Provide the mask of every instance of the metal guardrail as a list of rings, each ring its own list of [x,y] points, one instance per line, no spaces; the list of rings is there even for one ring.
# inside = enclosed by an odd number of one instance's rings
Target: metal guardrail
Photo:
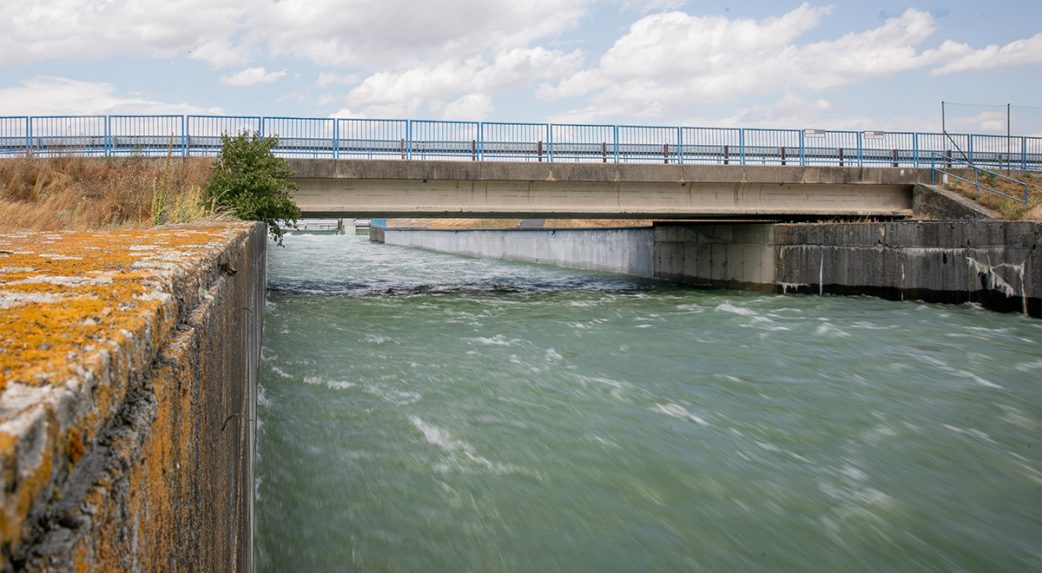
[[[950,155],[931,157],[931,183],[936,184],[938,175],[942,175],[942,181],[946,178],[952,178],[973,185],[976,191],[975,198],[980,199],[982,189],[989,192],[1026,205],[1029,201],[1028,184],[999,173],[962,160],[953,159]],[[991,186],[997,180],[1008,181],[1012,186],[1021,188],[1021,194],[1013,195]],[[973,181],[955,171],[973,171]]]
[[[275,153],[281,156],[392,159],[427,159],[473,161],[706,164],[731,165],[813,165],[855,167],[932,167],[936,158],[951,158],[955,149],[959,160],[990,169],[1042,170],[1042,137],[867,131],[525,123],[255,116],[177,115],[114,115],[106,116],[0,116],[0,156],[106,155],[153,155],[210,156],[220,152],[222,134],[236,134],[246,131],[279,138]]]

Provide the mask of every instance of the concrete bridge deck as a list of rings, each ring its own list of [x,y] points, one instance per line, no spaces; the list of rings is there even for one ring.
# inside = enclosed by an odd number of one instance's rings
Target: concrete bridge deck
[[[597,163],[570,164],[489,162],[314,159],[289,159],[299,189],[292,196],[306,217],[354,217],[387,216],[457,217],[462,216],[571,218],[594,217],[629,218],[851,217],[855,216],[910,217],[914,185],[929,182],[930,170],[906,168],[860,168],[777,166],[665,165]]]

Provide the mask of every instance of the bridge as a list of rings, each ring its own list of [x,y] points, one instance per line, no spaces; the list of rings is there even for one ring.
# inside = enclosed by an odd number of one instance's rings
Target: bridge
[[[305,217],[455,217],[466,216],[526,218],[728,218],[885,217],[906,217],[912,214],[914,186],[929,179],[930,171],[910,168],[843,168],[833,167],[592,164],[304,159],[289,159],[299,189],[292,196]]]
[[[278,138],[274,154],[291,159],[300,189],[294,196],[306,217],[423,216],[582,217],[633,217],[644,218],[861,216],[904,217],[911,213],[915,184],[929,183],[936,170],[963,167],[1042,171],[1042,137],[907,132],[482,122],[416,120],[194,115],[111,115],[103,116],[0,116],[0,157],[81,155],[111,157],[215,156],[221,150],[221,135],[247,132]]]

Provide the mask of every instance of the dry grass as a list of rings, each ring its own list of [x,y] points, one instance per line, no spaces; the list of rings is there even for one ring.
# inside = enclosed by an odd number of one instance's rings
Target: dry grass
[[[202,189],[210,173],[212,161],[208,159],[155,158],[90,158],[69,156],[50,158],[17,158],[0,160],[0,230],[94,230],[127,227],[144,227],[171,222],[189,222],[213,217],[202,200]]]
[[[1042,173],[1032,172],[1013,172],[1010,177],[1028,184],[1028,205],[1001,196],[982,188],[979,194],[973,184],[952,178],[945,184],[945,188],[974,200],[980,204],[996,211],[1006,220],[1023,220],[1042,221]],[[1001,178],[984,175],[980,180],[981,184],[1015,197],[1022,197],[1023,187]],[[973,180],[972,170],[956,171],[962,177]]]

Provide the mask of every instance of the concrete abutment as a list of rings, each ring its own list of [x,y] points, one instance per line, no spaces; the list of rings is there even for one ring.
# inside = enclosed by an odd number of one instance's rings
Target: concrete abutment
[[[0,323],[12,330],[0,336],[4,352],[0,423],[3,470],[2,526],[5,570],[248,571],[252,568],[253,474],[257,379],[265,286],[265,230],[262,225],[235,223],[102,233],[25,233],[0,236]]]

